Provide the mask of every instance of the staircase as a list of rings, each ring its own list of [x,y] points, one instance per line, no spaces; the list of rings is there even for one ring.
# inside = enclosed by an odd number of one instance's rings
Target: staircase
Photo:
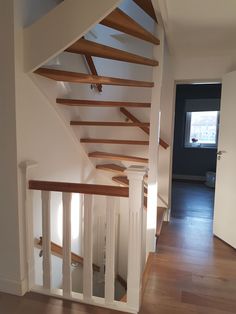
[[[72,59],[78,55],[83,56],[89,73],[77,72],[70,69],[63,69],[46,64],[33,71],[37,75],[61,83],[84,84],[91,87],[94,99],[83,97],[76,98],[70,95],[60,96],[55,99],[56,105],[70,114],[70,127],[79,139],[92,163],[94,163],[96,169],[111,178],[113,184],[129,188],[129,180],[124,173],[129,165],[134,164],[148,166],[150,162],[150,145],[158,145],[158,140],[153,144],[150,138],[151,122],[148,118],[152,107],[149,96],[143,101],[136,101],[124,100],[122,96],[120,100],[100,100],[106,86],[112,86],[117,89],[118,95],[121,87],[129,88],[148,89],[151,97],[152,89],[158,85],[158,81],[134,79],[129,79],[121,77],[103,75],[96,65],[102,59],[105,70],[107,60],[118,61],[145,67],[154,68],[160,66],[160,60],[133,53],[90,40],[87,33],[65,49],[63,53],[70,54]],[[162,44],[158,38],[119,8],[115,8],[110,14],[100,21],[100,27],[105,26],[115,31],[115,35],[122,39],[123,35],[136,38],[140,41],[140,46],[144,42],[157,46]],[[157,219],[156,238],[160,236],[161,228],[168,205],[158,193],[159,198],[167,207],[157,207]],[[135,1],[135,3],[147,14],[157,21],[151,0],[145,1]],[[148,183],[148,176],[146,176],[144,190],[144,207],[147,211],[149,194]],[[160,137],[159,142],[160,149],[168,149],[169,145]],[[103,135],[96,137],[96,133]],[[106,114],[111,109],[111,114]],[[94,114],[99,119],[94,119]],[[78,262],[78,257],[73,256]],[[122,133],[122,137],[116,136]],[[59,249],[54,245],[54,249]],[[84,262],[80,258],[80,263]]]
[[[86,35],[64,50],[73,54],[84,55],[91,73],[89,74],[67,71],[43,67],[36,70],[34,73],[59,82],[82,83],[94,85],[100,94],[102,91],[102,85],[108,85],[147,88],[154,88],[154,82],[134,80],[131,80],[115,77],[98,76],[93,57],[101,58],[154,67],[159,66],[159,61],[154,59],[147,58],[137,54],[131,53],[89,40],[85,39]],[[74,127],[79,127],[83,126],[90,127],[108,127],[137,128],[141,129],[148,137],[150,133],[150,121],[141,121],[132,113],[126,108],[150,108],[152,103],[146,102],[103,101],[99,100],[61,98],[57,98],[56,102],[60,105],[74,108],[78,107],[109,108],[118,108],[124,117],[125,121],[97,121],[71,120],[70,125]],[[145,29],[119,8],[117,8],[99,23],[101,24],[129,35],[156,45],[160,45],[160,40]],[[89,137],[85,138],[80,138],[80,142],[84,144],[105,144],[109,150],[110,145],[120,147],[125,145],[134,146],[142,146],[148,148],[149,144],[149,140],[143,140],[108,138],[100,138]],[[88,153],[89,158],[94,159],[98,161],[102,160],[148,164],[148,159],[142,157],[116,153],[110,153],[110,151],[93,151]],[[104,170],[110,172],[124,172],[126,168],[123,164],[96,164],[97,170]],[[159,236],[164,215],[166,210],[162,210],[163,206],[158,208],[158,217],[157,236]],[[128,186],[127,177],[125,176],[112,177],[112,181],[122,185]],[[150,0],[148,7],[144,6],[144,1],[135,1],[137,5],[140,5],[142,9],[156,20],[155,14],[150,13]],[[166,149],[170,146],[164,140],[160,138],[159,143],[162,149]],[[144,202],[147,207],[147,194]]]

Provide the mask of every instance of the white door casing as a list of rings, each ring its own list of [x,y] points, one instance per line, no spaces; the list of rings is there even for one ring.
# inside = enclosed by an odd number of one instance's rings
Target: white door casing
[[[220,120],[219,138],[218,147],[217,168],[216,183],[214,216],[213,231],[215,235],[236,249],[236,229],[235,225],[236,219],[236,120],[236,71],[227,74],[223,77]]]

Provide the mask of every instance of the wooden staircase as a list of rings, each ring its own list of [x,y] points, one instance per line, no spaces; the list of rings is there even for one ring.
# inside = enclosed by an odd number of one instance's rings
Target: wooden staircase
[[[87,55],[103,58],[121,61],[151,66],[158,66],[159,62],[155,60],[147,58],[118,49],[107,46],[90,41],[82,38],[75,43],[73,45],[66,49],[67,52]]]
[[[97,87],[98,91],[102,92],[102,85],[124,86],[128,87],[149,88],[154,87],[154,82],[127,79],[119,77],[111,77],[99,75],[98,74],[94,63],[92,57],[107,59],[154,67],[159,65],[158,60],[151,59],[146,57],[125,51],[88,40],[83,37],[75,42],[64,51],[67,53],[79,54],[84,56],[90,70],[89,74],[42,67],[35,71],[36,74],[59,82],[67,82],[83,84],[91,84]],[[120,145],[124,145],[148,147],[149,143],[150,123],[142,121],[135,116],[135,114],[126,109],[144,109],[148,110],[151,106],[151,102],[117,101],[62,98],[57,98],[56,103],[60,105],[74,108],[85,107],[93,107],[99,110],[99,108],[119,108],[120,113],[124,116],[124,121],[95,121],[71,120],[70,125],[74,127],[78,126],[83,127],[135,127],[143,131],[147,139],[143,140],[132,139],[104,138],[85,137],[80,139],[80,142],[86,145],[91,144]],[[155,45],[160,45],[160,40],[120,9],[117,8],[101,21],[100,24],[145,41]],[[94,159],[123,162],[132,162],[144,164],[148,164],[148,159],[131,155],[121,154],[99,151],[93,151],[88,153],[88,157]],[[118,174],[111,179],[118,184],[124,186],[129,186],[129,182],[126,176],[121,174],[127,169],[123,164],[104,163],[96,165],[96,169]],[[152,6],[151,0],[134,0],[136,4],[157,22],[154,10]],[[157,236],[159,236],[166,208],[158,207],[157,212],[158,219]],[[166,149],[170,146],[162,139],[158,142],[162,148]],[[147,187],[145,187],[144,207],[147,207]]]
[[[156,45],[160,45],[160,40],[153,35],[153,34],[149,32],[125,13],[121,10],[117,8],[109,15],[103,20],[99,23],[101,24],[119,31],[130,35],[138,38]]]
[[[97,152],[92,152],[87,155],[92,158],[103,159],[115,160],[122,161],[128,161],[140,163],[148,163],[148,160],[149,159],[140,157],[132,156],[118,154],[114,154],[105,152],[99,152],[95,151]]]
[[[56,102],[63,105],[67,106],[78,107],[93,107],[98,108],[102,107],[109,108],[123,107],[134,108],[149,108],[151,107],[151,103],[136,102],[126,102],[110,101],[90,100],[73,99],[69,99],[57,98]]]
[[[146,87],[150,88],[154,87],[154,83],[152,82],[141,81],[118,78],[101,76],[98,76],[89,74],[79,73],[68,71],[59,70],[47,68],[40,68],[35,71],[35,73],[50,79],[61,82],[81,83],[90,84],[116,85],[118,86],[141,87]]]

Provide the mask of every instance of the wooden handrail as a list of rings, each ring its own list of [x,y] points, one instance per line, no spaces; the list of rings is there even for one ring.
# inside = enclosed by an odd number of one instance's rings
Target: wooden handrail
[[[50,181],[42,181],[30,180],[29,183],[29,189],[32,190],[49,191],[60,192],[77,193],[97,195],[111,196],[122,197],[129,197],[129,188],[127,187],[121,187],[106,185],[85,184],[77,183],[54,182]]]
[[[63,252],[63,248],[57,244],[53,242],[51,242],[51,252],[55,254],[56,256],[60,256],[62,259]],[[79,264],[83,265],[84,260],[83,257],[80,256],[72,252],[71,253],[71,261],[75,263],[79,263]],[[98,272],[100,271],[100,267],[98,265],[94,264],[93,265],[93,270]],[[41,247],[42,247],[43,238],[41,236],[39,239],[38,245]]]
[[[84,55],[85,58],[89,68],[92,75],[97,75],[98,77],[98,73],[95,66],[92,56],[91,56],[87,54]],[[102,91],[102,84],[95,84],[95,85],[97,89],[101,94]]]
[[[127,282],[123,277],[118,274],[116,275],[116,279],[127,292]]]

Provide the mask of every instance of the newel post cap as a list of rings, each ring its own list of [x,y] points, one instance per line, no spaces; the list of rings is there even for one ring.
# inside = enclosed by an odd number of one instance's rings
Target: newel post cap
[[[126,171],[125,171],[129,179],[130,178],[143,179],[143,178],[148,172],[148,168],[144,166],[139,166],[133,165],[129,167],[128,167]]]
[[[20,162],[18,166],[19,166],[19,168],[23,170],[23,171],[28,169],[29,168],[38,166],[38,162],[31,160],[27,160]]]

